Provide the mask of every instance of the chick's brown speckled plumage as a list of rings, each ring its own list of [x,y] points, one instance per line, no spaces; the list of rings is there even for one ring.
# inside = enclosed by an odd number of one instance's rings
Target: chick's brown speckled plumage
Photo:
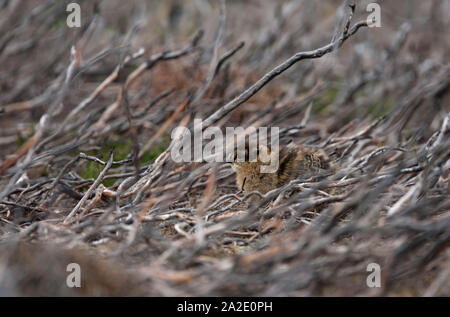
[[[269,163],[265,163],[260,159],[260,155],[263,151],[270,155],[268,147],[258,147],[257,161],[253,162],[249,162],[248,157],[248,147],[246,147],[246,160],[243,162],[237,162],[237,150],[233,159],[232,167],[236,172],[237,187],[247,193],[257,191],[264,195],[269,191],[284,185],[292,180],[300,177],[305,179],[318,175],[327,170],[335,170],[335,165],[323,150],[292,144],[287,145],[279,148],[279,162],[278,167],[274,173],[262,173],[260,169],[262,165],[269,165]]]

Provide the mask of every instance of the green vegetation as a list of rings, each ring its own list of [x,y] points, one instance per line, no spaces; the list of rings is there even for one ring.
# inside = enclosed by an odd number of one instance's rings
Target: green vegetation
[[[54,30],[59,30],[64,27],[67,27],[67,18],[65,14],[61,14],[63,15],[58,16],[54,21],[51,26],[51,30],[56,31]]]
[[[378,102],[371,106],[370,105],[369,111],[370,115],[375,118],[379,118],[383,116],[387,115],[392,108],[395,103],[395,101],[391,98],[390,99],[378,101]]]
[[[327,90],[321,97],[313,101],[312,108],[312,112],[315,116],[316,115],[320,113],[324,110],[331,104],[334,102],[338,93],[338,89],[334,87],[331,87],[327,89]]]
[[[28,133],[25,135],[20,134],[22,133],[18,133],[16,141],[16,145],[19,147],[20,147],[25,144],[28,140],[30,138],[35,134],[35,124],[31,122]]]
[[[111,150],[113,149],[114,159],[116,161],[124,160],[132,151],[133,144],[131,140],[127,139],[128,140],[112,140],[103,145],[101,149],[97,151],[91,151],[86,154],[97,157],[102,160],[106,161]],[[141,164],[148,164],[158,157],[167,147],[170,143],[170,135],[164,133],[159,143],[155,144],[151,151],[145,152],[140,161]],[[96,179],[104,167],[104,166],[92,161],[86,161],[80,174],[84,179]],[[107,187],[111,186],[115,183],[116,179],[108,179],[103,181],[103,184]]]
[[[109,152],[113,149],[114,160],[116,161],[125,159],[130,152],[131,154],[132,145],[130,140],[123,141],[117,140],[109,141],[103,145],[101,149],[97,151],[91,151],[86,154],[90,155],[95,156],[104,161],[108,159]],[[86,179],[96,179],[102,170],[103,170],[104,166],[92,161],[86,161],[81,172],[81,176]],[[103,181],[103,183],[106,187],[111,186],[115,183],[116,179],[108,179]]]
[[[166,133],[165,133],[160,137],[160,142],[153,146],[151,151],[149,152],[145,152],[141,159],[141,163],[145,164],[150,162],[157,158],[169,145],[171,140],[170,135]]]

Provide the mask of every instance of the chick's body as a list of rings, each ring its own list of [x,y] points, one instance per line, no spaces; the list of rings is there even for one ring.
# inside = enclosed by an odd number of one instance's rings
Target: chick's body
[[[258,191],[262,194],[279,187],[297,178],[309,178],[319,174],[324,171],[334,169],[334,164],[323,150],[292,144],[279,148],[279,152],[278,167],[274,173],[261,173],[261,166],[270,164],[263,162],[260,158],[260,154],[262,150],[268,152],[268,148],[259,148],[257,161],[253,162],[246,161],[244,162],[238,162],[235,155],[232,166],[236,173],[236,180],[238,188],[247,193],[254,191]],[[246,149],[246,154],[248,153],[248,149]]]

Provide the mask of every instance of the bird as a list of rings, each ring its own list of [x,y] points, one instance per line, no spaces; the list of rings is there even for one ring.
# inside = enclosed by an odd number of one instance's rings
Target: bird
[[[274,189],[282,186],[297,178],[307,179],[313,177],[318,177],[328,171],[335,170],[336,166],[326,153],[321,149],[290,143],[288,145],[279,147],[279,155],[278,164],[275,171],[270,173],[264,173],[260,171],[262,166],[272,164],[267,159],[263,159],[265,155],[272,155],[271,150],[266,145],[260,145],[256,147],[256,160],[249,161],[249,147],[247,142],[244,148],[245,153],[240,149],[235,149],[232,157],[231,166],[236,173],[236,183],[239,189],[247,194],[255,191],[264,194]],[[259,198],[256,195],[251,201],[256,202]],[[245,154],[245,160],[239,159],[239,157],[243,158]]]

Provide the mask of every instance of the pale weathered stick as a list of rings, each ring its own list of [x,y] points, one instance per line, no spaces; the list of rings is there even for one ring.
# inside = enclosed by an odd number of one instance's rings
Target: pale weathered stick
[[[64,223],[67,224],[69,219],[81,208],[84,203],[90,196],[92,192],[96,189],[103,179],[106,173],[112,165],[113,161],[113,155],[112,150],[109,155],[109,158],[106,165],[97,178],[93,184],[91,185],[82,198],[67,216],[64,220]]]
[[[203,121],[203,127],[206,128],[210,126],[238,107],[258,92],[262,88],[273,79],[288,69],[296,63],[304,59],[308,59],[319,58],[328,53],[332,52],[341,46],[348,38],[356,33],[359,29],[359,28],[368,26],[367,21],[361,21],[352,26],[352,27],[339,38],[324,46],[315,50],[302,52],[297,53],[267,73],[254,84],[234,99],[219,109]],[[354,5],[351,10],[354,11]]]

